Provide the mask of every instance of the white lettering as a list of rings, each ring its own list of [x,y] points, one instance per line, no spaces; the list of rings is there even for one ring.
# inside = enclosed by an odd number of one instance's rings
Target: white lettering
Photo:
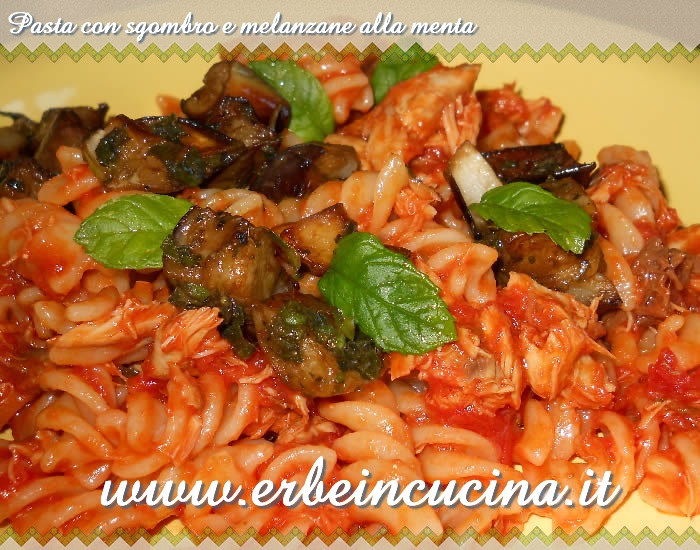
[[[94,35],[119,34],[122,28],[122,26],[114,22],[105,23],[99,22],[92,23],[90,22],[86,22],[82,24],[80,29],[83,34]]]
[[[515,501],[522,507],[533,506],[554,508],[565,502],[568,507],[575,504],[565,497],[572,491],[568,486],[560,487],[556,480],[544,480],[531,490],[527,480],[509,480],[502,488],[499,482],[503,475],[496,468],[492,472],[493,477],[487,485],[476,479],[459,482],[452,480],[445,484],[436,479],[430,486],[422,479],[414,479],[402,487],[397,479],[376,481],[369,491],[367,480],[361,480],[354,486],[347,480],[341,480],[328,486],[324,483],[325,465],[323,458],[317,458],[300,487],[296,481],[282,480],[277,486],[272,480],[261,480],[252,490],[252,505],[263,508],[277,503],[290,508],[302,504],[312,507],[327,503],[340,508],[353,504],[358,507],[387,505],[393,507],[403,505],[414,507],[426,505],[433,507],[462,505],[470,508],[482,505],[508,507]],[[151,506],[175,506],[181,504],[216,507],[226,503],[247,506],[247,502],[242,499],[244,488],[225,481],[221,486],[219,481],[214,481],[207,486],[200,479],[189,488],[186,482],[167,481],[161,486],[154,480],[144,487],[138,479],[131,484],[123,480],[115,487],[109,479],[104,483],[100,503],[107,508],[116,505],[123,507],[141,503]],[[593,492],[594,480],[585,481],[578,502],[585,507],[596,505],[604,508],[611,505],[622,493],[621,487],[612,485],[612,473],[606,470]],[[365,478],[372,477],[366,468],[360,471]],[[597,476],[591,469],[586,472],[592,479]]]
[[[426,22],[416,22],[412,24],[410,34],[433,35],[439,34],[458,35],[471,35],[476,33],[478,26],[471,22],[465,22],[459,17],[456,22],[434,22],[430,23]]]
[[[592,485],[592,480],[586,480],[583,485],[579,500],[579,503],[584,507],[590,507],[595,505],[606,508],[615,502],[622,492],[621,486],[617,486],[608,497],[607,495],[612,486],[612,472],[606,471],[601,479],[598,483],[598,487],[591,497],[589,496]],[[587,469],[586,473],[591,477],[597,476],[592,469]]]
[[[66,21],[59,17],[56,21],[50,22],[45,22],[35,21],[32,15],[27,12],[14,12],[7,17],[9,22],[12,26],[9,33],[17,35],[22,34],[27,28],[33,34],[43,35],[56,34],[73,34],[78,28],[76,24]]]
[[[280,35],[294,34],[307,35],[334,35],[352,34],[356,29],[356,25],[351,22],[295,22],[293,23],[282,20],[282,14],[278,11],[271,22],[246,22],[242,23],[240,33],[243,35],[265,35],[269,34]]]
[[[168,22],[161,23],[155,22],[148,23],[146,22],[131,22],[127,23],[126,35],[137,35],[136,42],[142,42],[147,36],[193,34],[204,35],[211,35],[217,33],[220,27],[212,22],[207,22],[203,23],[197,22],[193,22],[193,15],[190,11],[185,17],[182,23]]]

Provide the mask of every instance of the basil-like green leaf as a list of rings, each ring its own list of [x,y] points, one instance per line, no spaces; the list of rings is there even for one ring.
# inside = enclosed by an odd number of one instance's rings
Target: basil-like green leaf
[[[390,49],[376,65],[370,81],[376,103],[380,102],[386,95],[391,87],[397,84],[432,68],[437,65],[438,61],[437,57],[424,51],[417,43],[404,54],[398,47]]]
[[[469,208],[484,218],[492,222],[502,229],[513,232],[536,233],[545,233],[557,244],[564,249],[578,254],[582,254],[585,243],[591,236],[591,218],[587,212],[575,203],[561,199],[537,185],[525,182],[516,182],[491,189],[482,196],[480,203],[471,204]]]
[[[75,242],[83,246],[90,256],[107,267],[120,269],[162,268],[162,255],[161,244],[192,205],[190,202],[165,195],[145,194],[135,194],[117,198],[104,203],[82,222],[74,237]]]
[[[321,83],[314,75],[298,66],[294,62],[285,60],[281,61],[264,60],[254,61],[249,64],[252,70],[289,102],[291,109],[291,119],[289,129],[305,141],[322,141],[326,136],[334,131],[334,123],[333,106]]]
[[[376,236],[368,233],[356,232],[341,239],[336,248],[329,268],[318,283],[319,290],[327,301],[355,320],[363,332],[371,337],[379,347],[386,351],[397,351],[408,354],[424,353],[456,339],[455,322],[446,305],[439,296],[439,289],[406,258],[385,248]]]

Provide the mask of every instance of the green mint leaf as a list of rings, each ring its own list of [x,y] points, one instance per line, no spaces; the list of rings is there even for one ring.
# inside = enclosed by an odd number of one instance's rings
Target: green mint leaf
[[[353,318],[364,333],[370,336],[380,348],[386,351],[397,351],[407,354],[418,354],[427,352],[456,339],[455,322],[446,305],[439,296],[439,289],[406,258],[385,248],[377,237],[369,233],[355,232],[341,239],[336,248],[329,268],[318,283],[319,291],[328,302],[341,310],[345,315]]]
[[[392,48],[386,53],[384,58],[378,62],[370,79],[370,83],[374,94],[375,102],[379,103],[386,95],[391,87],[399,83],[428,70],[437,65],[438,61],[437,57],[424,51],[419,45],[416,44],[404,53],[397,47]]]
[[[561,199],[537,185],[525,182],[516,182],[491,189],[482,196],[480,203],[471,204],[469,208],[481,216],[507,231],[529,233],[545,233],[557,244],[564,249],[578,254],[582,254],[585,243],[591,236],[591,218],[588,213],[575,203]]]
[[[322,141],[326,136],[334,131],[334,117],[332,104],[320,81],[312,74],[298,66],[293,61],[283,61],[264,60],[254,61],[249,64],[252,70],[289,102],[291,109],[291,119],[289,129],[305,141]]]
[[[190,202],[165,195],[145,194],[137,194],[120,197],[104,203],[82,222],[74,237],[75,241],[82,246],[90,256],[107,267],[120,269],[162,268],[162,254],[161,245],[166,237],[171,233],[180,219],[193,206]]]

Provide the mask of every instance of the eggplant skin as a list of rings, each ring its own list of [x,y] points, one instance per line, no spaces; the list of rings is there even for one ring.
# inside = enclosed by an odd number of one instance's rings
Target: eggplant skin
[[[370,338],[354,327],[353,322],[345,318],[340,311],[321,300],[310,295],[298,293],[275,294],[270,300],[253,306],[253,316],[258,342],[276,374],[289,386],[309,397],[329,397],[353,391],[381,374],[383,365],[382,354]]]
[[[0,160],[0,197],[4,197],[12,199],[17,199],[30,197],[36,199],[39,190],[45,181],[52,177],[52,173],[43,168],[33,159],[29,157],[21,157],[13,160]]]
[[[278,133],[287,127],[291,118],[291,109],[287,101],[259,77],[248,67],[236,61],[222,61],[215,64],[209,69],[204,78],[204,86],[195,92],[187,99],[182,101],[181,106],[184,113],[189,117],[196,120],[205,120],[216,107],[218,102],[224,97],[245,98],[250,104],[258,120]]]
[[[525,181],[533,183],[542,183],[548,179],[573,178],[580,184],[587,188],[592,173],[595,168],[595,163],[580,164],[571,156],[563,145],[558,143],[551,144],[515,147],[482,152],[482,156],[486,159],[503,183],[509,183],[517,181]]]
[[[220,99],[211,110],[207,112],[202,122],[211,128],[241,142],[249,148],[267,145],[277,149],[281,141],[281,135],[259,121],[250,103],[246,98],[226,96]]]
[[[250,187],[252,191],[260,192],[277,203],[286,197],[301,197],[311,192],[322,183],[331,180],[344,180],[360,167],[359,159],[354,148],[344,145],[315,142],[306,142],[288,148],[276,154],[275,158],[264,169]]]

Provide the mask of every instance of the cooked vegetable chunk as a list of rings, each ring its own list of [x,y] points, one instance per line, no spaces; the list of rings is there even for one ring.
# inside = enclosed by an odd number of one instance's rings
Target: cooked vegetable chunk
[[[378,377],[382,369],[381,353],[371,339],[355,328],[351,320],[344,318],[341,312],[321,300],[308,294],[277,294],[266,302],[253,307],[253,314],[258,341],[276,373],[286,384],[310,397],[327,397],[352,391],[368,381]]]
[[[5,112],[0,112],[0,115],[8,117],[12,119],[12,124],[8,126],[0,127],[0,159],[14,159],[24,155],[33,155],[32,136],[37,132],[38,124],[27,117],[20,114]]]
[[[247,98],[226,96],[220,99],[201,121],[208,126],[232,138],[242,142],[247,147],[256,147],[265,144],[278,148],[282,136],[270,127],[260,122]]]
[[[500,180],[506,183],[517,181],[525,181],[535,183],[543,182],[549,178],[555,178],[572,177],[582,185],[587,186],[591,174],[595,167],[595,163],[580,164],[570,155],[562,144],[554,143],[552,144],[516,147],[484,152],[483,156],[495,171]]]
[[[604,274],[606,265],[599,246],[594,235],[586,244],[581,254],[567,251],[560,247],[548,236],[542,233],[534,234],[507,231],[474,216],[472,220],[477,234],[485,243],[497,249],[499,253],[499,260],[495,267],[498,284],[506,285],[511,271],[527,274],[539,283],[551,289],[571,294],[583,303],[590,305],[597,297],[603,310],[620,304],[620,298],[613,284]],[[560,199],[576,203],[591,216],[595,216],[595,206],[580,185],[571,178],[559,180],[551,180],[541,185]]]
[[[260,121],[276,131],[280,131],[288,126],[291,116],[291,111],[288,103],[271,87],[262,80],[248,67],[235,61],[222,61],[212,66],[204,77],[204,86],[198,90],[189,98],[183,101],[181,106],[184,113],[195,120],[204,120],[222,98],[227,97],[242,97],[249,101],[257,117]]]
[[[307,142],[290,147],[278,153],[274,159],[262,172],[252,185],[250,189],[264,194],[269,198],[277,202],[286,197],[301,197],[314,189],[320,184],[329,180],[348,178],[354,171],[358,170],[360,165],[355,149],[349,146],[317,142]]]
[[[60,172],[61,168],[56,156],[57,149],[61,146],[81,147],[92,133],[102,128],[108,107],[106,104],[100,104],[98,108],[80,107],[54,108],[44,112],[39,123],[34,122],[25,116],[11,113],[0,113],[13,119],[12,125],[0,129],[0,159],[16,159],[22,157],[33,157],[40,168],[53,174]]]
[[[341,204],[337,204],[296,222],[283,225],[275,228],[281,238],[299,254],[301,261],[313,274],[321,276],[325,273],[332,259],[338,240],[354,231],[356,227],[355,221],[350,220]]]
[[[0,161],[0,197],[5,197],[13,199],[28,197],[36,198],[38,191],[44,182],[51,177],[51,173],[44,169],[35,161],[31,158],[27,157],[22,157],[12,160],[4,160]]]
[[[486,242],[499,250],[499,257],[497,279],[500,284],[506,285],[510,271],[527,274],[539,283],[551,289],[571,294],[581,302],[589,305],[598,297],[602,306],[608,307],[620,304],[620,299],[614,286],[604,274],[605,264],[600,248],[595,240],[590,243],[580,255],[565,251],[544,234],[529,235],[522,233],[512,233],[499,229],[487,237]]]
[[[255,227],[243,218],[223,212],[215,212],[207,208],[193,207],[180,221],[171,235],[163,243],[165,273],[169,281],[176,286],[186,283],[200,284],[210,291],[218,291],[244,304],[248,304],[266,299],[273,293],[282,276],[282,267],[277,258],[279,251],[276,235],[266,228]]]
[[[277,236],[266,228],[255,227],[243,218],[194,206],[180,221],[170,236],[166,238],[162,246],[164,274],[172,287],[171,301],[179,307],[188,308],[205,307],[218,307],[224,322],[221,327],[222,335],[230,341],[239,355],[246,358],[255,349],[245,338],[246,309],[252,304],[269,298],[284,278],[281,262],[276,258],[280,253]]]
[[[250,188],[274,159],[277,154],[277,150],[274,146],[267,144],[251,147],[242,152],[231,164],[225,168],[207,183],[207,187],[224,189],[237,188]]]
[[[91,134],[97,130],[102,128],[104,124],[104,118],[108,108],[106,104],[102,104],[96,109],[85,107],[51,109],[44,112],[33,140],[36,145],[36,149],[34,153],[34,158],[40,166],[54,173],[60,172],[61,168],[56,156],[57,149],[61,146],[81,147]]]
[[[141,190],[159,193],[173,193],[188,187],[195,187],[203,184],[219,171],[229,165],[246,150],[243,144],[215,131],[187,120],[170,117],[152,117],[133,121],[122,114],[110,120],[103,134],[96,134],[88,145],[86,152],[93,171],[102,179],[108,188]]]
[[[493,169],[478,150],[466,140],[457,150],[448,163],[444,178],[449,182],[462,209],[466,211],[469,204],[479,202],[484,193],[503,184],[497,176]]]

